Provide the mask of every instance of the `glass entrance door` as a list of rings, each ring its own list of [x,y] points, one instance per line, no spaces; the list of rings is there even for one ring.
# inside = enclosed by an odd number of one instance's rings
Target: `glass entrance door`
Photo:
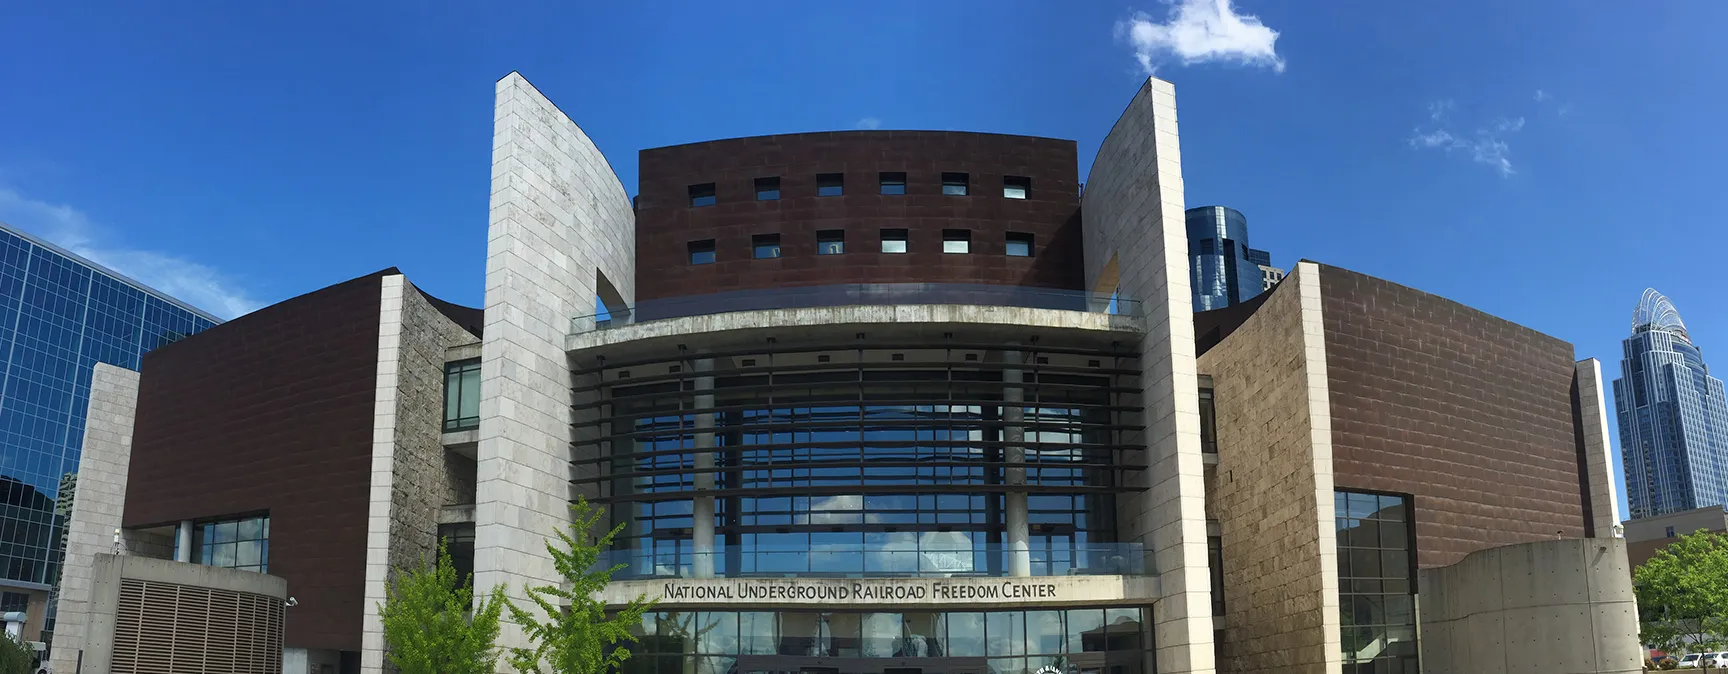
[[[747,655],[738,657],[735,674],[991,674],[986,661],[982,658],[951,657],[921,658],[818,657],[766,655]]]

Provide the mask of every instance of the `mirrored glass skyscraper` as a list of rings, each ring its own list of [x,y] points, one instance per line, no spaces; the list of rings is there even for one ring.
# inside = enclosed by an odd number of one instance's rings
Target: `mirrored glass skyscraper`
[[[1635,519],[1728,503],[1728,409],[1722,380],[1710,374],[1699,349],[1692,343],[1680,315],[1668,298],[1653,289],[1646,289],[1634,313],[1631,334],[1623,343],[1622,377],[1613,382],[1630,514]]]
[[[0,610],[29,612],[33,622],[45,613],[49,591],[55,582],[63,545],[64,512],[69,509],[80,456],[93,367],[97,361],[137,370],[142,353],[215,325],[221,320],[0,222],[0,498]]]
[[[1262,266],[1270,268],[1270,253],[1249,248],[1246,217],[1237,210],[1222,206],[1207,206],[1185,210],[1185,218],[1190,257],[1191,285],[1195,312],[1224,308],[1255,297],[1269,287]]]

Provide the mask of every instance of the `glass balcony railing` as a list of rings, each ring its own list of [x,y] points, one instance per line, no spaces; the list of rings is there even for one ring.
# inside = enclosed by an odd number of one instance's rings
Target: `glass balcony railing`
[[[711,553],[696,553],[688,549],[673,551],[622,549],[603,552],[596,567],[623,566],[612,575],[615,580],[712,577],[739,578],[831,577],[836,578],[892,577],[1005,577],[1018,575],[1016,565],[1024,569],[1024,575],[1039,577],[1091,575],[1148,575],[1149,564],[1142,543],[1112,543],[1015,552],[1002,545],[947,546],[907,542],[903,545],[817,545],[789,548],[718,549]]]
[[[850,306],[937,305],[977,305],[1062,310],[1138,316],[1141,310],[1140,302],[1109,294],[1046,288],[977,284],[890,283],[886,284],[852,284],[743,290],[643,301],[632,307],[619,307],[572,319],[572,333],[580,333],[617,327],[653,320],[743,311]]]

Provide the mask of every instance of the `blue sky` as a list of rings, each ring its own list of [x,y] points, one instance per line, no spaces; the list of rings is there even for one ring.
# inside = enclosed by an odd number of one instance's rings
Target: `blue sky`
[[[506,12],[473,3],[9,3],[0,8],[0,219],[67,245],[225,316],[388,266],[401,266],[420,287],[457,302],[481,302],[493,81],[518,69],[585,127],[634,193],[637,149],[723,137],[861,127],[974,130],[1071,138],[1079,142],[1082,169],[1150,66],[1177,86],[1188,204],[1230,204],[1249,215],[1253,242],[1283,267],[1304,256],[1434,292],[1570,341],[1616,376],[1620,340],[1642,288],[1653,285],[1673,298],[1707,356],[1728,364],[1728,322],[1719,293],[1728,208],[1722,187],[1728,46],[1717,35],[1728,4],[1702,1],[1615,6],[1552,2],[1238,2],[1220,15],[1216,1],[1109,3],[880,1],[843,7],[838,3],[510,3]]]

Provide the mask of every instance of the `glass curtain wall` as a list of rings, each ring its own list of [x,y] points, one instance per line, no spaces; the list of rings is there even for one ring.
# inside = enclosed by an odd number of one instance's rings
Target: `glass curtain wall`
[[[577,463],[578,484],[625,526],[615,548],[631,551],[626,574],[681,575],[705,529],[712,526],[714,572],[721,576],[1004,574],[1003,534],[1018,499],[1024,499],[1032,575],[1059,575],[1103,567],[1104,545],[1115,540],[1114,500],[1133,449],[1120,438],[1138,422],[1136,362],[1128,356],[1070,349],[868,348],[738,354],[608,367],[604,383],[587,388],[597,421],[578,424]],[[713,523],[697,523],[698,494],[713,495]]]
[[[1416,637],[1414,537],[1409,496],[1335,491],[1336,542],[1340,582],[1341,647],[1347,674],[1418,673]]]
[[[1064,674],[1132,674],[1140,671],[1145,648],[1141,608],[1081,608],[1073,609],[966,612],[649,612],[632,631],[638,639],[622,671],[629,673],[721,674],[836,669],[845,672],[945,671],[1014,674],[1054,671]]]

